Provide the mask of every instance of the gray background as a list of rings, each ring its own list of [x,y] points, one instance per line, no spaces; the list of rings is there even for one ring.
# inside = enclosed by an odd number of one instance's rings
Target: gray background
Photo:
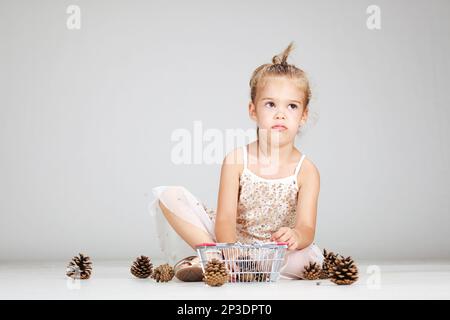
[[[0,1],[0,260],[21,260],[68,259],[81,250],[98,259],[130,258],[143,253],[155,256],[159,254],[152,217],[147,213],[147,205],[152,199],[151,188],[158,185],[183,185],[212,207],[216,206],[220,165],[176,165],[171,162],[172,132],[180,127],[192,130],[194,120],[201,120],[204,128],[230,129],[255,128],[247,113],[249,94],[248,81],[253,70],[294,41],[296,47],[289,61],[305,69],[310,77],[314,97],[311,104],[312,119],[309,129],[296,143],[320,169],[321,185],[316,244],[364,260],[421,260],[450,258],[449,213],[449,139],[450,5],[447,1],[141,1]],[[381,7],[382,30],[372,31],[366,28],[366,8],[373,3]],[[73,3],[81,7],[81,30],[68,30],[66,8]]]

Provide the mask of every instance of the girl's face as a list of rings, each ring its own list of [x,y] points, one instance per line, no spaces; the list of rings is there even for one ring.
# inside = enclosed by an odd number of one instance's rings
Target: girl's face
[[[275,136],[281,144],[294,140],[300,126],[305,123],[307,116],[308,110],[305,106],[305,92],[299,88],[295,81],[286,77],[271,77],[265,79],[265,85],[257,90],[255,99],[255,103],[250,102],[249,107],[249,113],[251,118],[256,121],[259,128],[259,134],[267,134],[269,140]]]

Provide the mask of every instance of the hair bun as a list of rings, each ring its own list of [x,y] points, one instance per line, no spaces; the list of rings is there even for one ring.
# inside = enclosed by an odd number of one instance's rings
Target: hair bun
[[[288,46],[281,54],[275,55],[272,59],[272,63],[275,64],[280,64],[284,66],[288,66],[287,59],[289,55],[293,49],[293,42],[291,42]]]

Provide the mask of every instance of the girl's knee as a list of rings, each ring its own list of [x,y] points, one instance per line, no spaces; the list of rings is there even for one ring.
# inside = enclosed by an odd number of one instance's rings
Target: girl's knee
[[[317,245],[313,244],[312,244],[305,248],[304,247],[305,252],[303,253],[306,254],[309,258],[309,262],[318,263],[316,264],[322,265],[323,261],[324,261],[324,257],[321,250],[320,249]]]
[[[281,270],[281,274],[287,278],[295,279],[296,278],[302,278],[304,269],[307,266],[311,263],[315,263],[322,267],[324,258],[319,248],[313,244],[303,249],[293,251],[289,251],[286,253],[285,262]]]
[[[168,197],[178,197],[185,192],[186,192],[186,189],[182,186],[167,186],[164,190],[161,195],[161,198]]]
[[[158,204],[160,208],[163,212],[164,213],[166,214],[169,210],[168,209],[163,203],[161,200],[158,200]]]

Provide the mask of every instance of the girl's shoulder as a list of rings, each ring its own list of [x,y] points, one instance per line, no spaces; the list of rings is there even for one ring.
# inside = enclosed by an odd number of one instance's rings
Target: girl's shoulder
[[[243,147],[237,147],[232,150],[226,154],[225,158],[224,158],[222,166],[226,166],[228,167],[240,176],[241,175],[244,168],[244,152]]]
[[[299,187],[300,187],[305,184],[312,183],[318,183],[320,180],[320,175],[319,171],[317,167],[313,162],[312,160],[305,156],[305,157],[301,165],[299,172],[297,176],[297,182]]]

